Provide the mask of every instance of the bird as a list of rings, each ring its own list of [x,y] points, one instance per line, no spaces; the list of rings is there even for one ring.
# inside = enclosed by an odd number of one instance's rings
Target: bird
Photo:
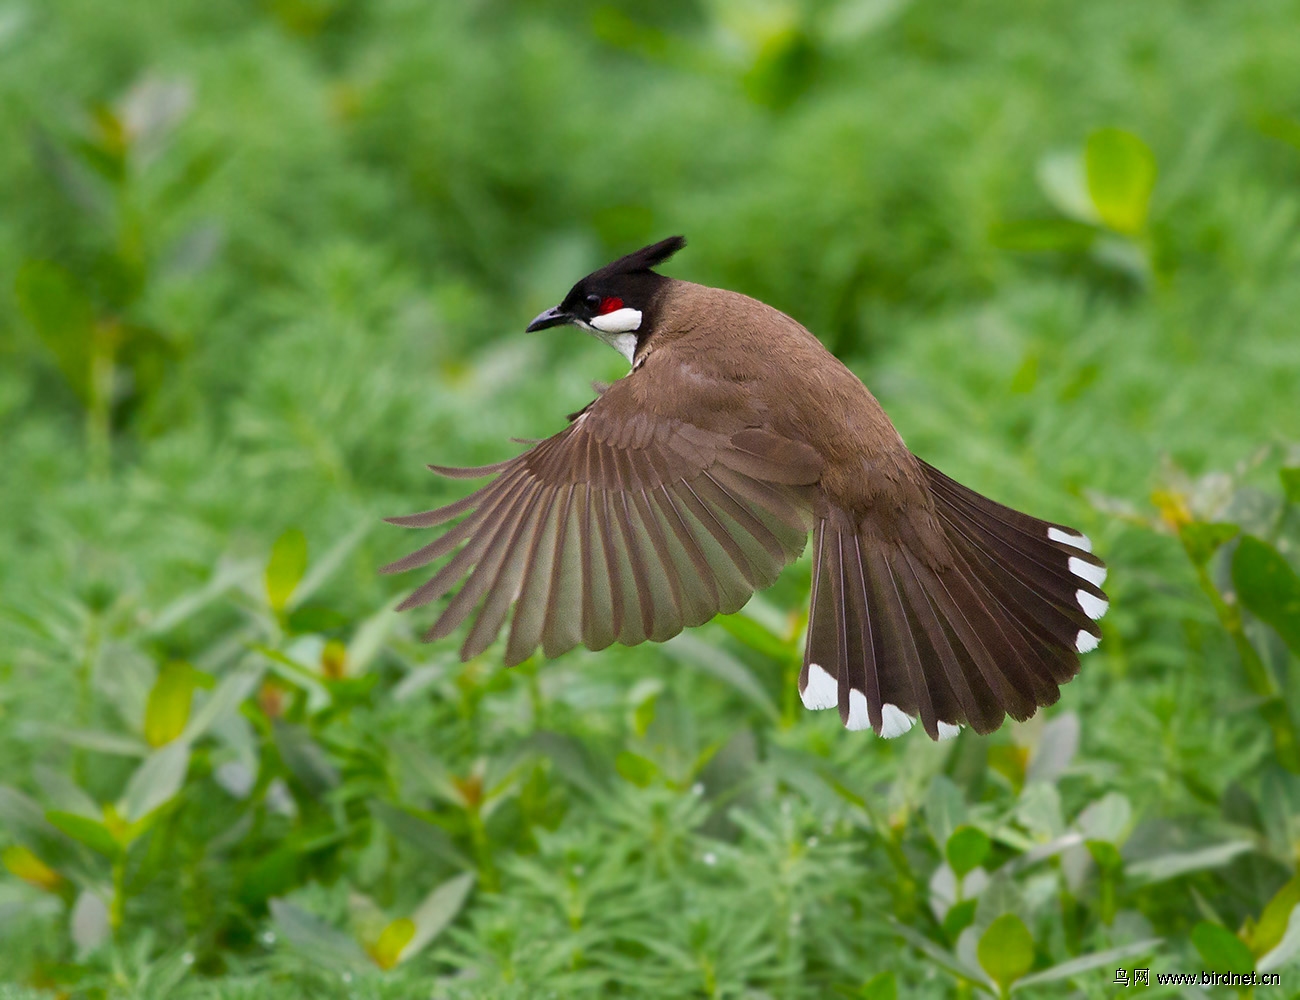
[[[1052,703],[1102,636],[1097,623],[1108,607],[1105,566],[1082,531],[1016,511],[965,487],[911,453],[870,390],[804,326],[779,310],[744,294],[675,279],[655,270],[686,245],[677,235],[622,256],[578,281],[560,303],[529,322],[526,333],[573,326],[615,348],[632,366],[555,433],[512,459],[475,468],[428,467],[445,478],[491,480],[452,504],[386,521],[424,529],[460,520],[427,545],[382,569],[396,574],[451,557],[397,607],[403,611],[431,604],[461,584],[423,638],[438,641],[473,619],[459,654],[464,661],[485,653],[511,616],[503,663],[514,667],[541,649],[548,660],[581,644],[591,650],[665,640],[722,614],[735,613],[811,544],[811,595],[798,692],[809,710],[837,708],[843,727],[895,738],[919,721],[931,740],[953,739],[965,726],[983,735]]]

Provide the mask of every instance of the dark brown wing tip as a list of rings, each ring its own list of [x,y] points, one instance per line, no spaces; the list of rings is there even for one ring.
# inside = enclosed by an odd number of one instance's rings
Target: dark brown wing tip
[[[474,479],[497,474],[505,470],[515,459],[511,459],[498,463],[476,467],[450,467],[431,464],[425,466],[431,471],[444,477],[456,479]]]
[[[422,514],[392,516],[381,518],[386,523],[403,527],[420,527],[424,526],[424,520],[425,515],[432,512],[426,512]]]

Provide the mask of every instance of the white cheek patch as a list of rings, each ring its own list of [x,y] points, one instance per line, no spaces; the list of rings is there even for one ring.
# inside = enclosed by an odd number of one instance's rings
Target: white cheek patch
[[[642,311],[627,307],[623,307],[602,315],[596,316],[590,320],[590,324],[598,330],[607,333],[626,333],[639,330],[642,319]]]
[[[590,334],[602,342],[611,347],[626,358],[630,364],[634,364],[635,354],[637,347],[637,334],[633,332],[612,332],[601,329],[584,320],[575,320],[574,325]]]

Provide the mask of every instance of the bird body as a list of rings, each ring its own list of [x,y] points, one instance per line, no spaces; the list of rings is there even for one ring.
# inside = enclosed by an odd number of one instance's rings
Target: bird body
[[[1009,713],[1020,720],[1053,701],[1101,636],[1094,621],[1105,611],[1104,566],[1079,532],[1007,509],[954,482],[912,454],[868,388],[796,320],[746,295],[664,277],[650,269],[684,244],[678,237],[623,257],[576,284],[562,305],[536,318],[529,330],[577,324],[625,354],[633,369],[577,414],[567,428],[512,460],[475,470],[430,468],[454,477],[497,476],[490,484],[448,507],[390,521],[421,528],[469,515],[440,538],[385,570],[403,571],[451,554],[449,562],[401,606],[425,605],[467,578],[426,637],[441,639],[481,606],[461,651],[464,658],[480,654],[497,637],[514,605],[505,660],[520,663],[540,645],[549,657],[581,644],[593,649],[665,638],[740,607],[813,541],[813,586],[800,694],[808,708],[838,708],[845,727],[898,736],[918,717],[932,739],[954,737],[962,724],[988,733]]]

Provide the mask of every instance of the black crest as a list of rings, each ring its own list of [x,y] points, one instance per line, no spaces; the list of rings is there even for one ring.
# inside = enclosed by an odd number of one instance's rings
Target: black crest
[[[616,260],[593,273],[590,277],[596,279],[608,279],[616,276],[648,271],[667,260],[686,245],[685,236],[675,235],[654,244],[645,247]]]

